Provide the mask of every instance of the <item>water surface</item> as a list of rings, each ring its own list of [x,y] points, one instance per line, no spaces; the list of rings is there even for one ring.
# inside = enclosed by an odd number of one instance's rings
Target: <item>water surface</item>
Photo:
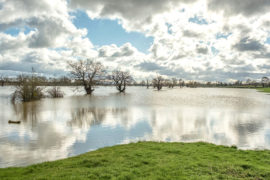
[[[102,147],[142,140],[153,141],[188,142],[204,141],[224,145],[234,145],[242,149],[270,149],[270,96],[252,89],[191,88],[184,88],[166,89],[159,92],[152,89],[147,89],[143,87],[128,87],[126,94],[118,94],[114,87],[98,87],[93,96],[85,96],[82,91],[74,93],[71,87],[62,87],[66,95],[63,99],[44,99],[34,102],[14,104],[10,103],[10,96],[14,87],[0,87],[0,162],[0,167],[21,166],[64,158],[76,155]],[[22,124],[8,124],[8,120],[20,120]]]

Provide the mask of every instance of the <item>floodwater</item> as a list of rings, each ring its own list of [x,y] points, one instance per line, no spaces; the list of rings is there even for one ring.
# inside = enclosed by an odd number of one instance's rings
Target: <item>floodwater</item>
[[[270,149],[270,94],[260,93],[253,89],[185,88],[165,89],[160,92],[142,87],[128,87],[126,94],[118,94],[114,87],[97,87],[93,96],[86,96],[81,92],[74,92],[72,87],[61,87],[66,95],[63,99],[52,99],[48,98],[33,102],[10,104],[10,96],[14,87],[0,87],[0,167],[21,166],[64,158],[76,155],[103,147],[132,142],[141,141],[197,142],[202,141],[223,145],[234,145],[242,149]],[[8,124],[8,120],[19,120],[22,124]]]

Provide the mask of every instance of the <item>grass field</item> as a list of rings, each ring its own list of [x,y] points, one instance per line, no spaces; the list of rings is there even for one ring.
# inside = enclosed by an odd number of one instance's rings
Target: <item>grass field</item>
[[[270,93],[270,88],[257,88],[257,90],[261,92]]]
[[[48,162],[21,168],[10,168],[0,169],[0,179],[270,179],[270,151],[248,151],[238,150],[233,147],[227,147],[204,143],[167,143],[145,142],[139,142],[126,145],[120,145],[101,149],[74,157],[62,160],[52,162]]]

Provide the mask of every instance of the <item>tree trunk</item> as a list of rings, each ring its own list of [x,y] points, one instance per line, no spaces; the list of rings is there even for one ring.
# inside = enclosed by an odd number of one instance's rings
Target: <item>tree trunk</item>
[[[157,85],[157,87],[158,91],[162,89],[162,86],[161,85]]]
[[[94,89],[91,88],[93,87],[85,87],[85,90],[87,95],[91,95],[94,90]]]

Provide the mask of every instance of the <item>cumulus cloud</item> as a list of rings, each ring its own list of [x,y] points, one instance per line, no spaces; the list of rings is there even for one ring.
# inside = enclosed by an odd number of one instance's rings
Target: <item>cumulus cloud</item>
[[[196,45],[196,52],[200,54],[207,54],[208,52],[208,47],[206,46]]]
[[[194,1],[184,0],[103,0],[57,0],[53,2],[44,0],[37,1],[23,0],[0,0],[0,70],[11,71],[27,71],[27,67],[42,67],[41,71],[48,73],[64,73],[66,68],[65,61],[83,58],[92,58],[102,62],[110,68],[120,67],[128,70],[140,79],[158,73],[162,75],[190,80],[217,80],[226,81],[239,78],[243,81],[246,77],[258,79],[264,73],[270,73],[270,70],[261,65],[270,63],[270,45],[266,43],[269,36],[269,8],[270,4],[269,0],[248,0],[244,2],[227,0],[198,0]],[[149,48],[147,54],[139,51],[130,42],[120,46],[109,44],[96,47],[87,36],[87,29],[79,29],[73,24],[74,12],[78,10],[85,11],[91,19],[109,19],[118,21],[126,31],[136,31],[145,35],[153,37],[153,43]],[[5,32],[13,28],[19,29],[19,33],[11,36]]]
[[[261,51],[265,50],[264,46],[259,41],[252,39],[247,38],[249,37],[245,37],[241,39],[240,40],[237,44],[234,45],[234,49],[235,48],[239,51]]]
[[[189,3],[189,0],[175,0],[173,1],[155,0],[103,0],[71,0],[70,7],[85,9],[89,10],[90,17],[95,18],[100,17],[115,18],[120,17],[125,18],[129,20],[135,20],[139,19],[151,23],[151,17],[156,14],[166,12],[173,8],[181,3]]]
[[[225,13],[227,15],[233,15],[242,14],[245,16],[250,16],[258,14],[264,14],[264,13],[269,11],[270,5],[270,1],[268,0],[255,0],[257,1],[251,0],[244,0],[246,1],[238,0],[207,0],[209,1],[208,4],[209,9],[216,11],[221,11]]]

